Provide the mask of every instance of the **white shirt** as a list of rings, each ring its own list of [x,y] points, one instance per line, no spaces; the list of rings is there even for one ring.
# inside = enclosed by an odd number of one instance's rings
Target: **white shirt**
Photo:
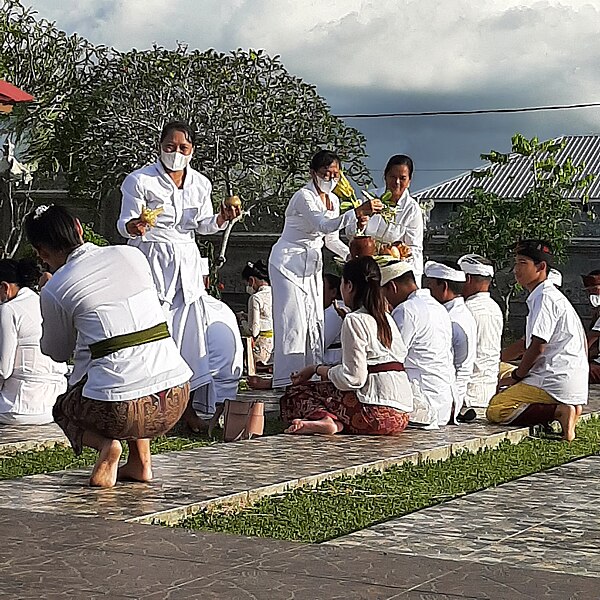
[[[452,349],[452,324],[447,310],[432,297],[428,289],[418,289],[392,311],[392,315],[397,325],[408,351],[405,363],[406,372],[411,381],[417,381],[424,396],[431,405],[437,409],[439,425],[445,425],[450,421],[452,408],[456,397],[455,378]]]
[[[52,422],[52,408],[58,396],[66,390],[67,382],[65,375],[67,371],[66,364],[55,362],[41,352],[40,341],[42,334],[42,319],[39,296],[27,287],[20,289],[13,299],[0,305],[0,414],[25,415],[32,418],[36,415],[46,417],[45,422]]]
[[[499,306],[491,297],[489,292],[479,292],[466,299],[465,304],[472,314],[475,320],[477,332],[476,354],[472,378],[467,387],[466,404],[473,407],[487,407],[491,398],[496,392],[499,371],[503,326],[503,315]]]
[[[530,347],[533,335],[546,343],[545,349],[523,380],[526,384],[541,388],[561,403],[573,405],[586,404],[588,399],[588,385],[589,367],[586,350],[587,346],[585,333],[581,320],[568,300],[551,282],[544,281],[531,292],[527,299],[529,310],[526,323],[526,347]]]
[[[126,246],[112,246],[101,248],[87,242],[74,250],[65,263],[42,289],[41,300],[43,320],[42,351],[58,362],[69,360],[75,350],[75,363],[71,381],[75,383],[88,376],[83,392],[85,397],[97,400],[126,401],[161,391],[187,382],[193,374],[181,357],[173,339],[169,338],[120,350],[102,358],[91,360],[89,345],[113,337],[146,329],[166,321],[159,302],[147,260],[137,249]]]
[[[261,332],[272,332],[273,327],[272,310],[272,294],[270,285],[263,285],[253,294],[249,297],[248,304],[248,325],[252,335],[255,339]]]
[[[328,195],[333,209],[327,210],[315,188],[314,184],[310,182],[294,194],[286,209],[284,228],[280,238],[270,253],[269,264],[274,267],[290,280],[298,285],[303,286],[305,278],[314,276],[322,270],[322,251],[323,244],[335,254],[345,259],[349,252],[348,246],[339,239],[339,230],[347,226],[352,220],[356,220],[355,212],[351,210],[339,216],[339,199],[332,192]]]
[[[324,355],[323,360],[324,364],[333,365],[340,363],[342,359],[341,340],[341,332],[343,321],[332,303],[324,311]],[[329,348],[333,345],[338,347],[333,348]]]
[[[452,323],[452,344],[456,377],[456,386],[458,397],[456,411],[460,410],[465,401],[468,384],[471,380],[474,368],[477,343],[477,326],[474,318],[466,305],[463,297],[459,296],[444,304]]]
[[[227,226],[217,226],[217,215],[213,214],[211,198],[212,187],[209,179],[187,166],[183,188],[179,189],[165,170],[161,162],[157,161],[128,175],[121,186],[122,198],[121,210],[117,225],[118,232],[129,240],[128,244],[139,248],[146,256],[150,264],[161,302],[171,303],[180,286],[183,291],[185,304],[193,303],[204,291],[200,253],[195,242],[195,234],[213,234]],[[133,237],[127,232],[126,225],[130,220],[139,218],[144,206],[150,209],[163,208],[154,227],[148,228],[144,236]]]
[[[368,366],[389,362],[404,362],[406,355],[406,348],[390,316],[386,315],[392,331],[392,346],[388,349],[377,338],[377,325],[375,319],[362,308],[347,315],[343,322],[341,334],[342,350],[342,363],[330,368],[327,378],[339,389],[345,391],[354,391],[361,403],[392,407],[403,412],[409,413],[413,411],[412,391],[406,372],[402,371],[391,371],[368,374]]]
[[[407,189],[399,199],[394,210],[395,214],[393,222],[388,223],[379,215],[371,215],[364,233],[384,243],[401,242],[409,247],[412,252],[412,258],[408,261],[414,266],[414,273],[417,278],[423,274],[423,248],[424,220],[423,213],[417,201],[412,198]],[[347,235],[354,235],[356,231],[356,219],[346,230]],[[381,197],[387,189],[381,188],[375,191],[376,197]]]

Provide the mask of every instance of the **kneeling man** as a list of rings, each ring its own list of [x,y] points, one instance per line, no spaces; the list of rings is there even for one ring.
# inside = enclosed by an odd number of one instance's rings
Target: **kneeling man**
[[[42,352],[58,362],[66,362],[74,355],[74,367],[69,390],[59,397],[52,415],[69,440],[76,454],[80,454],[83,446],[95,448],[100,452],[89,481],[92,486],[112,487],[118,479],[149,481],[152,477],[149,439],[164,434],[177,423],[188,403],[191,371],[182,358],[168,331],[148,262],[139,249],[128,246],[99,247],[83,241],[81,224],[63,207],[39,207],[25,218],[25,231],[31,244],[54,274],[41,290],[41,308],[43,319]],[[120,440],[126,440],[129,447],[128,462],[118,470],[122,448]]]
[[[572,441],[575,437],[575,424],[588,398],[588,365],[585,333],[579,317],[567,299],[547,278],[553,258],[548,243],[540,240],[524,240],[517,244],[514,272],[517,282],[530,292],[527,301],[529,312],[526,323],[525,352],[519,366],[508,376],[500,380],[498,389],[507,388],[492,397],[487,410],[487,417],[490,422],[523,425],[544,424],[556,419],[561,423],[565,440]]]

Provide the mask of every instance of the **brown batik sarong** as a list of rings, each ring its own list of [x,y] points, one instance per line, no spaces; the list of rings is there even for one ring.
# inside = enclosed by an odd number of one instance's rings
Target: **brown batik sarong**
[[[313,382],[306,385],[291,386],[280,399],[280,408],[282,421],[290,423],[294,419],[317,420],[328,416],[344,425],[344,432],[361,435],[393,435],[401,433],[407,426],[409,421],[409,415],[391,407],[361,403],[354,392],[338,390],[331,382]]]
[[[189,383],[129,401],[103,401],[86,398],[81,394],[85,383],[85,378],[58,398],[53,410],[54,420],[62,429],[77,455],[81,454],[83,446],[82,439],[85,431],[89,431],[110,439],[123,440],[132,440],[157,437],[166,433],[178,422],[187,406],[189,397]]]

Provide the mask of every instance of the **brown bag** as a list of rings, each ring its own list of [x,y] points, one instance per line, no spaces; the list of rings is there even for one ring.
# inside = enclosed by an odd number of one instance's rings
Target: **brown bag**
[[[264,402],[260,401],[253,401],[225,400],[224,405],[224,424],[223,437],[225,442],[243,440],[262,435],[264,430]]]

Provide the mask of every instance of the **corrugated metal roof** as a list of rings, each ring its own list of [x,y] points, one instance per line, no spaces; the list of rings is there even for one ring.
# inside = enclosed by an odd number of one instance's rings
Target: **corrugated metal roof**
[[[508,165],[486,163],[473,171],[476,172],[490,168],[494,177],[474,178],[471,171],[464,173],[456,177],[419,191],[412,195],[419,200],[433,200],[437,202],[460,202],[469,198],[472,188],[481,186],[485,191],[495,193],[502,197],[509,198],[520,198],[533,184],[533,178],[531,158],[510,153]],[[555,142],[565,143],[564,147],[557,155],[557,159],[560,164],[570,157],[574,164],[585,164],[583,175],[593,173],[598,175],[590,187],[589,191],[590,201],[595,202],[600,202],[600,135],[582,135],[580,136],[564,136],[554,139]],[[581,191],[576,191],[573,195],[573,199],[579,199],[583,196]]]

